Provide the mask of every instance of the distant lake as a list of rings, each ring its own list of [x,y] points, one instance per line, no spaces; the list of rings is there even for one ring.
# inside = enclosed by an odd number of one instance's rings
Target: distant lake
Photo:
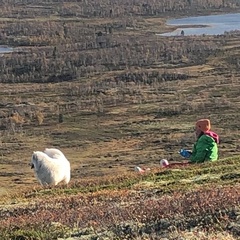
[[[13,52],[13,48],[0,46],[0,53],[8,53]]]
[[[191,17],[176,19],[172,19],[166,22],[167,25],[179,26],[183,26],[178,28],[175,31],[162,34],[158,34],[158,35],[163,36],[177,36],[181,35],[181,32],[183,29],[185,37],[187,35],[220,35],[225,33],[226,32],[237,30],[240,30],[240,13],[237,13],[233,14],[229,14],[213,15],[205,16]],[[187,25],[192,27],[186,27]]]

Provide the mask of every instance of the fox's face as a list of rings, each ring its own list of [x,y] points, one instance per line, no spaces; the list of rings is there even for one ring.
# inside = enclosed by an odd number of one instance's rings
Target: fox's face
[[[39,169],[41,164],[39,160],[38,156],[36,152],[33,152],[30,165],[31,169],[33,169],[34,167],[35,171],[39,171],[37,170]]]

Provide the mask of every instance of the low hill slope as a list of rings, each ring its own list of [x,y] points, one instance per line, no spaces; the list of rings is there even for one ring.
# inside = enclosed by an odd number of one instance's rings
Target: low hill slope
[[[151,169],[142,174],[135,172],[120,175],[112,177],[92,178],[72,182],[68,187],[59,186],[51,189],[38,188],[9,196],[5,196],[2,200],[0,214],[0,233],[1,239],[103,239],[233,239],[239,239],[240,229],[240,157],[235,157],[220,160],[216,162],[196,165],[176,165],[170,168],[157,168]]]

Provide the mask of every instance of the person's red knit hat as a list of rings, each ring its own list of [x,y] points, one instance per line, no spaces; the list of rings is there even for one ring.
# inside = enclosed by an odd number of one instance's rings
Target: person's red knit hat
[[[196,124],[196,129],[200,129],[202,132],[206,132],[210,130],[211,128],[210,120],[208,119],[201,119],[197,121]]]

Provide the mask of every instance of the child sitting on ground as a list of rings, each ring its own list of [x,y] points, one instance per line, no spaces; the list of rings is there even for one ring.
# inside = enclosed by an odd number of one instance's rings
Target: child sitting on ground
[[[214,132],[210,130],[211,128],[210,120],[208,119],[201,119],[196,122],[195,131],[195,132],[197,139],[197,140],[193,147],[192,151],[190,151],[183,149],[180,152],[181,156],[182,156],[190,160],[189,162],[192,163],[201,163],[207,161],[216,161],[218,158],[218,152],[219,136]]]

